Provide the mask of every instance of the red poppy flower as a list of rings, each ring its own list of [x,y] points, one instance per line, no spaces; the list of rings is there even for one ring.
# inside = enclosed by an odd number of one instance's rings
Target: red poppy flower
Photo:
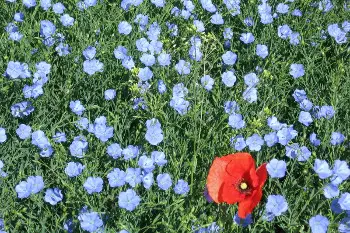
[[[207,183],[208,193],[215,203],[220,203],[224,202],[228,204],[233,204],[238,203],[238,216],[244,219],[249,214],[250,214],[260,201],[262,197],[262,188],[267,178],[266,163],[262,164],[259,168],[255,169],[255,161],[249,153],[235,153],[220,157],[215,158],[209,172],[207,179]]]

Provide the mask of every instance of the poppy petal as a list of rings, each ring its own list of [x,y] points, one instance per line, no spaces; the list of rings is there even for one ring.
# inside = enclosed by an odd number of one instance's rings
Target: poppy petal
[[[267,170],[266,168],[267,164],[265,163],[263,164],[259,167],[257,168],[256,173],[259,178],[259,184],[260,188],[262,188],[267,178]]]
[[[237,188],[236,186],[238,181],[233,181],[229,175],[226,175],[224,184],[223,185],[219,196],[219,200],[222,202],[226,202],[228,204],[233,204],[240,201],[245,200],[243,199],[247,196],[245,194],[240,192]]]
[[[240,174],[241,177],[248,171],[252,169],[252,168],[255,169],[255,162],[251,155],[248,153],[237,153],[232,156],[232,160],[230,162],[227,166],[226,170],[230,176],[237,176],[237,174]]]
[[[226,167],[229,162],[230,161],[226,158],[222,157],[223,158],[215,158],[212,165],[211,165],[207,179],[207,185],[208,193],[213,200],[214,202],[219,203],[219,197],[220,189],[224,182],[224,180],[226,173]]]
[[[256,169],[255,168],[251,168],[249,172],[250,173],[246,173],[243,178],[254,188],[255,188],[260,185],[259,181],[259,178],[256,173]]]
[[[238,216],[243,219],[247,217],[248,214],[252,213],[253,209],[257,206],[260,201],[262,197],[262,190],[260,189],[256,189],[258,190],[254,190],[252,195],[246,199],[240,202],[239,201],[238,212]]]

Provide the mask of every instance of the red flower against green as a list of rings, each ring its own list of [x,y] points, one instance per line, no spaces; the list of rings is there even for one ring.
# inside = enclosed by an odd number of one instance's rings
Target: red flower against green
[[[209,172],[207,179],[207,183],[208,193],[214,202],[232,204],[238,203],[238,216],[244,219],[249,214],[250,214],[260,201],[262,197],[262,188],[267,178],[266,162],[256,169],[254,160],[249,153],[237,153],[235,154],[231,154],[218,158],[220,157],[215,158]]]

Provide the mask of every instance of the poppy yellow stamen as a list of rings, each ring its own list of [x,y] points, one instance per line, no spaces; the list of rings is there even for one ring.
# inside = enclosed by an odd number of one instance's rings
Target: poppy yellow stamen
[[[240,184],[240,187],[242,190],[246,190],[248,187],[247,183],[243,182]]]

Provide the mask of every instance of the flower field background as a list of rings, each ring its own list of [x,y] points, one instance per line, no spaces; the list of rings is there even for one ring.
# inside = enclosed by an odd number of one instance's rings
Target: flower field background
[[[0,73],[0,112],[0,232],[276,232],[332,232],[350,232],[349,158],[350,154],[350,49],[348,40],[350,28],[350,1],[311,1],[307,0],[271,1],[208,0],[196,1],[144,0],[102,1],[86,0],[82,2],[67,0],[61,2],[32,0],[8,0],[0,2]],[[263,198],[246,220],[237,218],[237,205],[215,204],[205,193],[208,172],[214,158],[241,151],[250,153],[258,166],[267,162],[268,177],[263,188]]]

